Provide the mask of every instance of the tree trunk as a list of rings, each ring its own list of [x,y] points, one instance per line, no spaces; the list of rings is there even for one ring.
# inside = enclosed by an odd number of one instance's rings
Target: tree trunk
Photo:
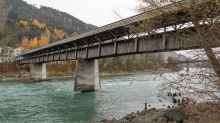
[[[213,69],[216,74],[216,75],[220,81],[220,64],[218,60],[213,52],[212,48],[213,44],[212,41],[209,40],[208,37],[204,36],[207,35],[204,30],[202,30],[200,25],[198,21],[193,21],[193,23],[198,34],[200,38],[199,38],[202,44],[202,48],[204,48],[206,54],[209,59],[210,62]],[[220,85],[220,82],[218,82],[218,85]]]

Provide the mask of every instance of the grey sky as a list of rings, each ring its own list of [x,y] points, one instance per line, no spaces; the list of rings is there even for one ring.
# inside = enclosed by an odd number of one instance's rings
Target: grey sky
[[[113,10],[117,10],[123,18],[129,17],[136,14],[133,9],[138,5],[138,4],[137,0],[23,0],[30,4],[36,4],[39,6],[41,5],[51,7],[58,10],[68,13],[81,20],[87,23],[93,24],[99,26],[103,26],[110,23],[114,22],[121,19],[115,14],[114,14]]]

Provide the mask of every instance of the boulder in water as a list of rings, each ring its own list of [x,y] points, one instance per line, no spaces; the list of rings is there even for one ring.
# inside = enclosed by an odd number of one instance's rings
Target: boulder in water
[[[30,81],[35,82],[50,81],[52,79],[47,78],[43,79],[35,78],[30,78]]]
[[[107,119],[104,119],[99,122],[107,122]]]

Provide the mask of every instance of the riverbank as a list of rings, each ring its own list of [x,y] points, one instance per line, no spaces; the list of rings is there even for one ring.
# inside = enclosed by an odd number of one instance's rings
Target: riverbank
[[[164,69],[166,70],[162,70],[150,71],[142,71],[128,72],[111,72],[113,73],[107,72],[100,72],[100,76],[110,76],[125,75],[131,75],[134,74],[132,75],[139,74],[152,74],[154,72],[156,74],[166,73],[170,73],[175,72],[169,69]]]
[[[163,109],[159,109],[153,108],[149,109],[145,109],[140,112],[139,111],[135,112],[137,113],[133,112],[132,113],[127,115],[121,119],[116,120],[114,117],[112,120],[107,120],[105,119],[100,122],[101,123],[201,123],[199,122],[204,123],[204,122],[211,123],[220,123],[220,103],[202,102],[204,103],[192,104],[185,104],[180,106],[172,107],[174,108]]]
[[[128,75],[143,74],[152,74],[152,72],[155,72],[155,74],[167,73],[171,73],[175,71],[173,71],[168,69],[163,69],[165,70],[149,71],[151,70],[146,71],[142,71],[128,72],[100,72],[100,76],[107,76]],[[25,72],[22,74],[23,73],[14,74],[4,75],[0,75],[0,80],[2,81],[17,80],[28,80],[30,79],[30,75],[29,72]],[[58,75],[49,75],[48,74],[47,79],[55,79],[70,78],[74,78],[75,76],[75,74],[60,74]]]
[[[3,81],[16,80],[20,80],[24,79],[25,80],[30,78],[30,77],[29,73],[24,73],[26,74],[16,74],[4,75],[0,75],[0,80]]]

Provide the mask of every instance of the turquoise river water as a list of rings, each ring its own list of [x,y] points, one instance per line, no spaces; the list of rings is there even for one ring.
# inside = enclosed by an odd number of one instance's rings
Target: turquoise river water
[[[34,122],[38,123],[42,122],[51,123],[63,123],[61,122],[70,123],[92,123],[97,122],[103,119],[121,118],[129,113],[143,110],[145,102],[153,108],[162,108],[162,104],[169,104],[169,102],[163,99],[159,100],[157,96],[157,84],[161,84],[161,80],[154,80],[154,75],[139,74],[137,75],[114,76],[100,77],[101,85],[101,89],[92,92],[78,93],[74,93],[74,78],[62,79],[58,80],[54,80],[50,82],[39,82],[35,83],[26,81],[10,81],[0,82],[0,123],[27,123]]]

